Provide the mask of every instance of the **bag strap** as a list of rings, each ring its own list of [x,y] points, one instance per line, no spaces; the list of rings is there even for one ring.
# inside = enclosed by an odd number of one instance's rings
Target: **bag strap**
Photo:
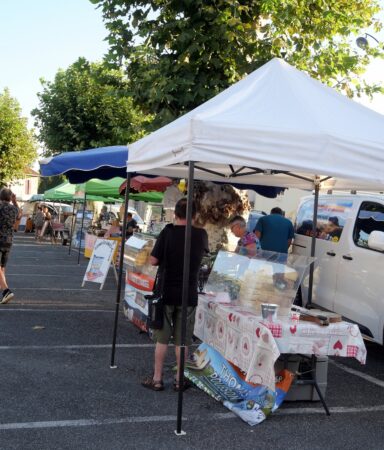
[[[165,278],[165,269],[166,261],[167,245],[169,238],[169,231],[173,228],[173,224],[168,224],[163,230],[164,241],[164,245],[162,259],[161,263],[158,268],[156,275],[155,284],[156,288],[160,281],[160,284],[158,293],[162,295],[163,294]]]

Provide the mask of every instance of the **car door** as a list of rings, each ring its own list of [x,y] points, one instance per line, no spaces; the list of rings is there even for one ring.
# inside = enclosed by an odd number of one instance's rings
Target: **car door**
[[[370,233],[375,230],[384,231],[384,205],[374,201],[360,201],[358,211],[351,231],[348,235],[348,245],[338,258],[339,262],[334,310],[338,313],[360,325],[363,332],[378,342],[382,343],[383,333],[384,300],[383,302],[384,282],[383,272],[384,262],[384,253],[368,248],[368,238]]]

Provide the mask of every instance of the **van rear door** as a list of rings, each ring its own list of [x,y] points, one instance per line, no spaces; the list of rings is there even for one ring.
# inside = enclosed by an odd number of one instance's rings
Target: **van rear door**
[[[362,331],[377,342],[382,343],[383,335],[384,305],[383,297],[384,287],[383,269],[384,265],[384,256],[382,252],[371,249],[368,245],[368,237],[373,230],[384,231],[384,205],[375,201],[360,200],[357,206],[355,217],[351,218],[351,226],[348,230],[347,241],[347,246],[343,247],[342,253],[339,258],[339,263],[334,310],[345,317],[363,326]]]
[[[340,250],[343,244],[343,238],[342,234],[346,219],[352,206],[352,201],[346,202],[341,198],[336,199],[329,197],[319,198],[318,215],[318,220],[316,232],[316,257],[314,274],[312,302],[326,309],[333,311],[336,292],[337,276]],[[297,216],[295,226],[295,238],[293,248],[293,253],[310,256],[312,233],[314,198],[311,197],[304,200],[300,205]],[[302,290],[304,305],[308,297],[308,292],[309,276],[306,276],[302,284]]]

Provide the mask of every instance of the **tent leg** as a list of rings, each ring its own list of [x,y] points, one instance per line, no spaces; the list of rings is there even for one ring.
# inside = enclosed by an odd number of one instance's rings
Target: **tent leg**
[[[119,311],[120,303],[122,281],[123,271],[123,266],[126,234],[127,216],[129,200],[129,193],[131,178],[131,173],[127,171],[126,186],[124,206],[124,212],[121,245],[120,250],[119,267],[118,278],[117,282],[116,303],[114,322],[112,348],[110,368],[116,368],[115,363],[115,357],[116,343]]]
[[[194,185],[194,162],[189,160],[188,186],[187,201],[187,212],[185,234],[183,273],[182,302],[182,319],[181,336],[180,359],[180,374],[179,385],[183,386],[184,384],[185,347],[186,333],[187,311],[189,292],[190,251],[191,247],[192,215],[192,209]],[[183,389],[180,389],[178,395],[177,424],[176,435],[183,435],[182,428]]]
[[[78,257],[77,263],[80,264],[80,259],[82,240],[82,234],[83,230],[84,220],[86,205],[86,194],[85,192],[84,199],[84,203],[83,208],[81,225],[80,234],[79,248]]]
[[[71,222],[70,235],[69,240],[70,240],[69,244],[69,248],[68,255],[72,254],[71,253],[72,243],[73,232],[74,230],[75,218],[75,209],[76,201],[73,202],[72,218]]]
[[[320,185],[319,180],[315,180],[315,196],[314,200],[313,223],[312,229],[311,250],[311,257],[315,257],[316,247],[317,223],[318,215],[318,205]],[[310,307],[312,303],[313,286],[314,270],[314,262],[312,262],[310,266],[309,279],[308,293],[308,297],[306,307]]]

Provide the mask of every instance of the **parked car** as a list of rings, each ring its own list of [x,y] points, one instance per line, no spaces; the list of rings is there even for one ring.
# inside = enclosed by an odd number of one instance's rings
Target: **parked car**
[[[318,223],[316,231],[316,257],[312,303],[317,306],[341,314],[346,320],[357,323],[365,336],[380,344],[384,344],[384,280],[383,276],[384,258],[384,196],[377,194],[332,194],[319,196]],[[310,256],[311,246],[314,196],[303,198],[298,209],[295,227],[294,253]],[[308,293],[308,277],[306,277],[301,287],[301,293],[305,305]]]
[[[122,221],[122,219],[120,216],[120,210],[122,206],[121,202],[120,204],[105,204],[113,220],[114,219],[118,219]],[[128,209],[129,212],[132,213],[133,219],[137,222],[139,226],[143,226],[144,225],[144,221],[143,220],[138,213],[135,208],[129,206]]]

